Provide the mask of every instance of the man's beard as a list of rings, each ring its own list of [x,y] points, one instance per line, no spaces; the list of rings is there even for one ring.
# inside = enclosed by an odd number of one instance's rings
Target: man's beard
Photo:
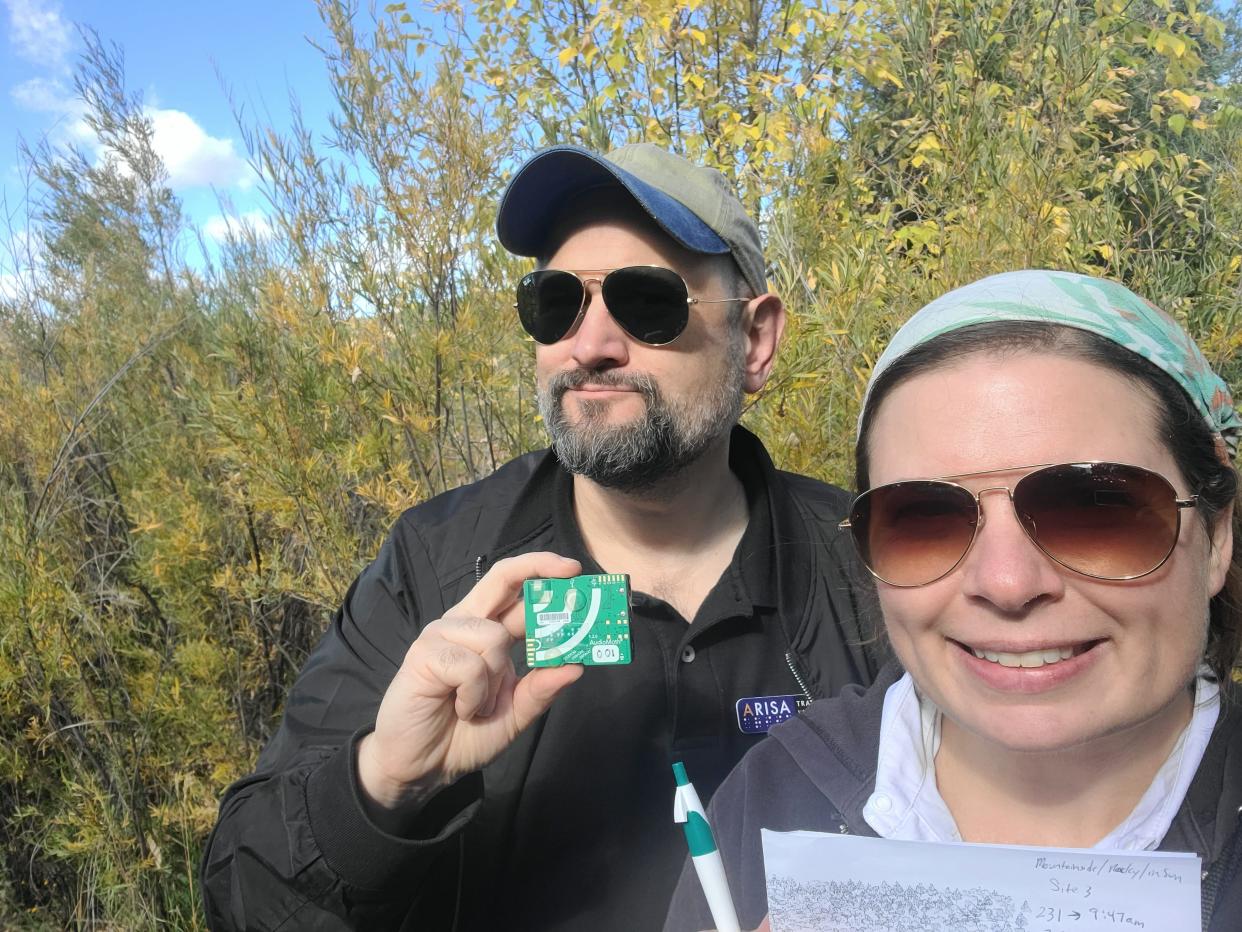
[[[697,395],[678,402],[665,401],[653,379],[645,374],[580,368],[556,373],[538,390],[538,405],[558,458],[567,470],[606,487],[628,492],[648,491],[682,472],[733,427],[741,413],[743,400],[744,350],[740,336],[731,339],[722,377]],[[635,389],[645,401],[645,412],[636,419],[620,423],[607,423],[608,402],[580,400],[578,422],[570,425],[564,411],[563,398],[566,391],[588,383],[598,386],[614,386]]]

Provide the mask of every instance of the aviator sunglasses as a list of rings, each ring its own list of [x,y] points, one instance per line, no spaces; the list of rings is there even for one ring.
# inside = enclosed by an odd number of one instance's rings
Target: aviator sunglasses
[[[1106,462],[1086,462],[989,470],[935,479],[902,481],[880,486],[858,495],[840,528],[850,530],[864,564],[876,578],[894,587],[913,588],[933,583],[952,572],[967,555],[984,521],[980,497],[987,491],[1005,491],[1029,540],[1053,561],[1081,575],[1104,580],[1133,580],[1155,571],[1167,561],[1179,538],[1181,509],[1196,506],[1198,496],[1180,500],[1173,486],[1161,475],[1140,467]],[[1010,487],[1002,485],[971,491],[952,480],[1020,470],[1034,469]]]
[[[671,269],[657,266],[637,265],[607,270],[581,270],[585,278],[574,272],[557,269],[536,270],[523,277],[517,287],[515,304],[523,327],[537,343],[548,345],[556,343],[572,331],[583,314],[588,303],[587,283],[598,281],[607,310],[628,335],[640,342],[656,346],[668,344],[681,334],[688,322],[690,305],[744,302],[750,298],[710,298],[690,297],[685,279]]]

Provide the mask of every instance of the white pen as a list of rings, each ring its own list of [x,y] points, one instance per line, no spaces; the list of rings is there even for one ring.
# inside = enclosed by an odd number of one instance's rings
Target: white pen
[[[688,779],[684,765],[680,761],[672,764],[677,784],[674,802],[674,822],[682,823],[690,854],[712,916],[717,932],[741,932],[739,923],[728,885],[722,860],[702,804],[695,789]]]

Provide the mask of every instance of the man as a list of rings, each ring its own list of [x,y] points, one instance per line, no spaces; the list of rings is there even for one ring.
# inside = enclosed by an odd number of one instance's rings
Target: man
[[[534,339],[539,400],[555,450],[521,456],[481,482],[444,494],[402,515],[374,563],[359,576],[291,692],[281,727],[260,757],[257,772],[228,789],[201,875],[210,923],[216,929],[642,930],[659,928],[687,850],[671,817],[673,760],[681,760],[705,797],[769,725],[807,699],[871,680],[876,662],[861,647],[870,626],[858,620],[865,590],[836,526],[847,496],[831,486],[776,471],[756,438],[736,425],[744,394],[761,389],[770,373],[785,321],[781,299],[767,290],[757,228],[720,174],[649,145],[635,145],[602,156],[571,146],[543,150],[518,170],[502,200],[497,227],[501,244],[540,263],[518,286],[518,316]],[[631,665],[526,669],[523,659],[522,580],[584,573],[627,573],[632,583]]]

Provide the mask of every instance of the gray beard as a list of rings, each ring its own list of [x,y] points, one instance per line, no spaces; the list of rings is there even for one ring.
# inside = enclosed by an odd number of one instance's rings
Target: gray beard
[[[538,405],[559,460],[568,471],[611,489],[633,493],[648,492],[679,475],[737,423],[743,405],[744,352],[741,339],[733,339],[721,378],[685,403],[666,402],[650,375],[583,368],[556,373],[538,390]],[[564,413],[563,393],[588,382],[597,385],[626,387],[638,390],[645,402],[645,414],[633,421],[621,424],[607,424],[607,403],[582,401],[578,423],[570,425]]]

